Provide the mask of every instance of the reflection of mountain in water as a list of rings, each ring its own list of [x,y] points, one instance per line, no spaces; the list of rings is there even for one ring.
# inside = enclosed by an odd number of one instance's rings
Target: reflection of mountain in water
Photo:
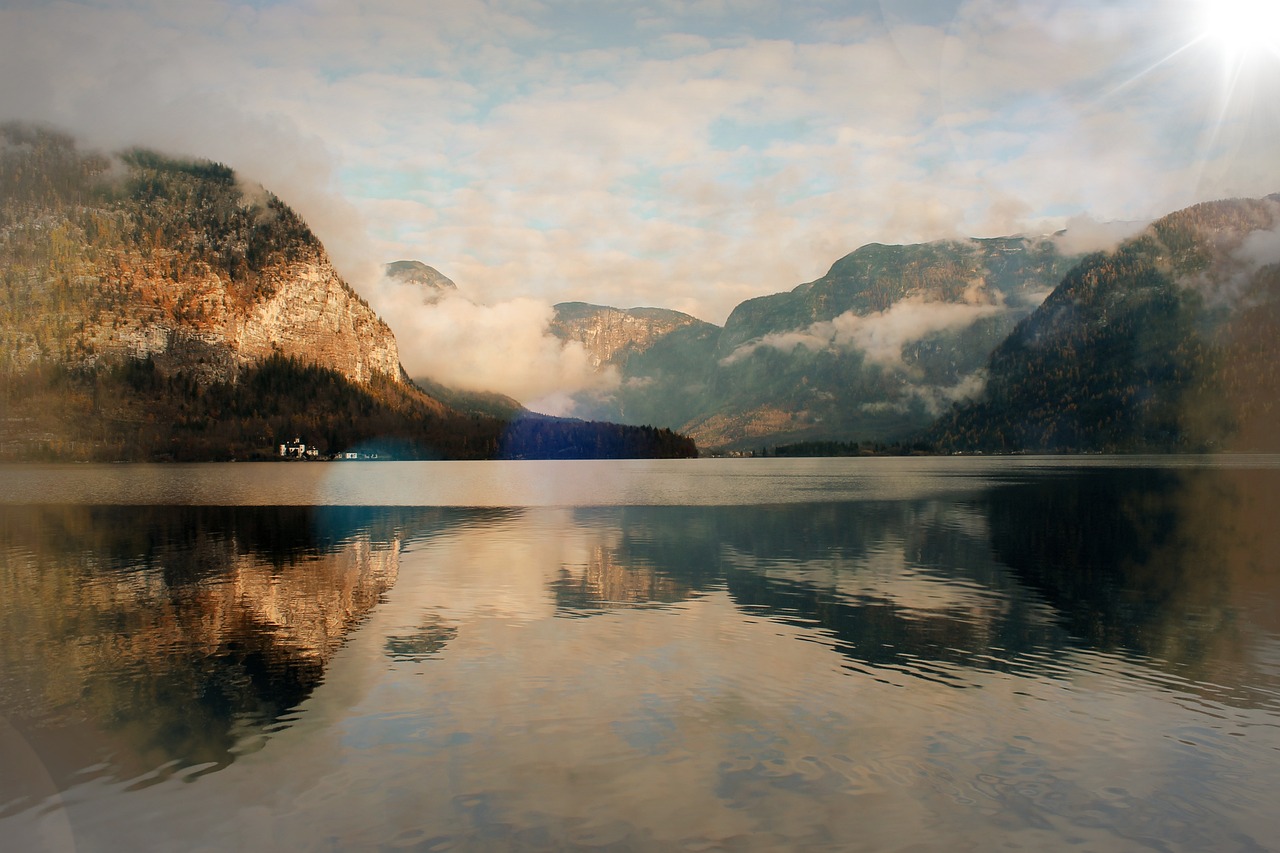
[[[739,608],[807,629],[860,666],[865,665],[963,684],[962,670],[1048,671],[1056,657],[1078,650],[1137,655],[1187,678],[1246,656],[1240,618],[1257,591],[1275,584],[1271,562],[1280,550],[1280,534],[1272,520],[1280,506],[1280,477],[1275,471],[1086,469],[1051,476],[1038,472],[963,498],[751,507],[636,507],[579,511],[579,519],[596,527],[615,517],[621,537],[594,556],[589,566],[567,567],[552,589],[565,615],[625,605],[672,603],[724,588]],[[1273,614],[1251,614],[1254,623],[1276,621]],[[1258,674],[1240,673],[1240,683],[1258,683]]]
[[[910,665],[921,675],[920,661],[1006,668],[1007,664],[991,656],[991,647],[1061,647],[1066,640],[1051,613],[1037,597],[1022,590],[1007,568],[992,560],[984,522],[966,506],[926,500],[739,507],[630,507],[617,510],[622,537],[612,554],[604,555],[575,580],[567,573],[554,586],[558,604],[564,611],[590,611],[618,605],[618,596],[590,598],[590,589],[662,590],[649,601],[673,602],[721,587],[746,611],[815,631],[852,660],[883,667]],[[596,578],[605,569],[613,576]]]
[[[1201,673],[1241,667],[1242,650],[1257,638],[1244,635],[1249,629],[1280,634],[1280,617],[1254,603],[1270,600],[1277,580],[1275,558],[1280,552],[1280,472],[1272,470],[1134,470],[1093,470],[1058,479],[1037,479],[993,489],[984,500],[995,554],[1054,607],[1074,641],[1093,649],[1146,656],[1190,679],[1199,681]]]
[[[442,525],[440,511],[332,508],[7,506],[0,508],[0,636],[25,637],[27,642],[0,645],[0,709],[39,754],[59,788],[96,753],[109,764],[108,774],[124,778],[174,762],[166,771],[197,765],[221,766],[261,744],[267,730],[309,695],[321,680],[327,663],[349,632],[397,580],[400,541]],[[18,793],[0,790],[0,802],[11,802]]]
[[[695,591],[685,579],[676,577],[631,548],[615,549],[604,544],[592,548],[587,562],[580,566],[562,568],[559,576],[551,584],[561,615],[587,615],[605,609],[652,604],[668,604],[685,600]]]

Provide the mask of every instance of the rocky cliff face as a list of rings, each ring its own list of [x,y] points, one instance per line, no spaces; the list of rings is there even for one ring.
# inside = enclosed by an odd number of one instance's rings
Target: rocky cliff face
[[[257,359],[276,350],[336,369],[357,382],[366,382],[374,372],[397,378],[401,373],[397,344],[389,328],[339,277],[327,260],[317,260],[277,268],[278,283],[272,296],[254,307],[253,311],[229,328],[228,341],[245,358]]]
[[[0,312],[0,371],[21,371],[37,362],[92,366],[102,360],[151,357],[167,372],[180,370],[203,382],[233,380],[240,368],[276,353],[337,370],[359,384],[380,373],[398,380],[402,374],[393,333],[336,273],[320,244],[291,209],[269,194],[241,186],[230,169],[212,163],[177,161],[147,152],[129,152],[118,161],[78,151],[70,138],[10,125],[0,129]]]
[[[653,308],[620,309],[577,302],[556,304],[550,331],[561,339],[581,342],[590,354],[595,367],[617,363],[628,354],[645,352],[660,338],[680,328],[703,323],[694,317],[676,311]]]
[[[276,353],[337,370],[354,381],[365,384],[375,372],[398,378],[400,374],[398,347],[388,327],[346,286],[323,256],[282,264],[263,271],[268,284],[263,298],[243,306],[228,298],[227,281],[213,273],[178,280],[144,271],[113,279],[91,276],[99,295],[114,294],[126,311],[82,314],[70,339],[59,343],[72,362],[91,363],[106,356],[152,357],[164,370],[185,372],[205,382],[231,380],[239,369]],[[58,358],[60,353],[29,334],[21,347],[27,360]]]

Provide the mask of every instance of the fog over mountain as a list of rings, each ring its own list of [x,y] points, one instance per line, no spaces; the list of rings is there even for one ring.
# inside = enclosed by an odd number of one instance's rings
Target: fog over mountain
[[[322,241],[337,273],[395,326],[397,297],[378,305],[385,263],[414,258],[443,272],[482,310],[448,306],[460,352],[487,336],[524,344],[510,362],[540,365],[504,387],[525,402],[581,391],[592,382],[572,351],[561,357],[540,330],[560,302],[664,308],[722,326],[737,304],[821,277],[830,261],[866,244],[905,245],[1069,230],[1064,255],[1093,251],[1121,236],[1093,223],[1144,222],[1199,201],[1266,194],[1280,182],[1273,144],[1280,126],[1280,95],[1274,46],[1222,23],[1224,3],[1009,2],[672,4],[653,0],[600,6],[587,15],[575,4],[485,0],[437,5],[378,0],[351,6],[315,0],[157,4],[148,0],[12,0],[0,6],[0,118],[49,123],[106,152],[134,146],[222,163],[283,197]],[[425,365],[445,366],[415,340],[400,343]],[[521,324],[511,315],[526,309],[537,316]],[[504,381],[477,356],[476,369]]]
[[[277,357],[336,371],[356,385],[416,378],[436,396],[418,401],[439,416],[513,417],[523,401],[536,411],[684,431],[706,448],[744,449],[800,441],[903,441],[927,434],[931,444],[958,449],[1201,449],[1262,441],[1258,410],[1270,371],[1270,277],[1280,257],[1276,198],[1205,203],[1163,217],[1109,252],[1065,253],[1134,230],[1131,223],[1042,236],[949,240],[910,245],[868,244],[840,259],[820,279],[738,304],[722,327],[667,308],[622,309],[577,302],[548,306],[529,298],[484,305],[434,267],[413,259],[385,263],[366,303],[339,275],[307,225],[275,196],[217,163],[171,158],[137,147],[113,156],[77,149],[72,139],[46,130],[11,124],[4,128],[4,284],[9,294],[1,338],[5,369],[16,375],[57,365],[92,372],[142,358],[167,381],[236,384],[242,372]],[[1053,346],[1023,364],[1009,354],[1028,350],[1019,337],[1036,324],[1056,330]],[[1080,300],[1099,274],[1108,283],[1082,312]],[[1148,355],[1115,355],[1126,334]],[[1075,405],[1065,427],[1055,407]],[[151,378],[124,378],[152,388]]]
[[[402,361],[408,374],[474,392],[494,392],[514,398],[534,410],[550,414],[575,414],[568,397],[583,390],[608,388],[617,382],[614,373],[597,371],[587,350],[580,342],[562,340],[551,333],[554,307],[531,298],[516,298],[489,305],[473,302],[466,287],[424,291],[421,282],[386,274],[364,290],[381,317],[386,317],[399,343]]]
[[[0,6],[0,119],[41,123],[73,133],[87,149],[112,152],[132,147],[230,165],[246,186],[264,185],[288,202],[323,244],[334,271],[392,327],[409,373],[462,387],[495,391],[547,412],[614,410],[657,415],[642,402],[660,389],[686,415],[701,407],[716,442],[831,427],[827,394],[853,394],[884,436],[975,391],[982,377],[919,355],[939,340],[990,329],[1047,295],[1056,280],[1012,298],[989,289],[939,308],[929,296],[797,318],[737,339],[737,307],[822,277],[828,264],[863,245],[906,246],[1047,235],[1063,258],[1111,248],[1160,215],[1214,199],[1261,196],[1280,186],[1280,60],[1265,4],[1190,2],[1045,4],[1036,0],[809,3],[604,4],[587,15],[575,4],[494,0],[428,5],[380,0],[349,6],[318,0],[157,4],[148,0],[13,0]],[[588,352],[555,331],[558,304],[672,310],[724,329],[710,372],[676,384],[661,347],[630,356],[654,362],[596,369]],[[853,352],[863,354],[858,376],[797,385],[786,403],[732,397],[742,382],[724,378],[775,358],[833,363]],[[424,312],[421,293],[386,277],[386,264],[415,260],[458,284]],[[708,330],[680,332],[699,353]],[[878,372],[878,387],[846,392]]]
[[[229,166],[133,148],[113,153],[82,149],[72,137],[40,127],[0,123],[0,459],[68,461],[258,459],[284,456],[290,445],[309,459],[341,453],[410,459],[557,458],[692,455],[694,443],[665,430],[563,421],[531,414],[500,393],[475,393],[426,376],[423,389],[406,375],[393,331],[332,267],[324,247],[299,215],[270,191],[242,180]],[[440,276],[411,263],[397,284],[413,291],[419,308],[449,289]]]
[[[981,391],[985,361],[1004,335],[1048,293],[1076,258],[1059,252],[1055,239],[1002,238],[989,240],[945,241],[909,246],[866,245],[836,262],[825,276],[788,291],[746,301],[735,308],[723,328],[695,321],[669,322],[663,334],[636,334],[618,341],[602,367],[619,371],[620,381],[615,387],[581,392],[573,398],[578,413],[635,423],[678,424],[706,447],[753,448],[761,443],[818,439],[898,440],[921,428],[953,402]],[[584,335],[570,332],[563,315],[580,309],[562,304],[555,328],[567,341]],[[620,312],[596,307],[597,318]],[[638,321],[640,309],[619,313]]]

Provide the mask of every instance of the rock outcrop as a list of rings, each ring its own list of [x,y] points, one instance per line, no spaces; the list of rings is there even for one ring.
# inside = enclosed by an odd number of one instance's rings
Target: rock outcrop
[[[616,363],[628,354],[645,352],[660,338],[680,328],[697,324],[707,325],[691,316],[677,311],[655,308],[620,309],[577,302],[557,304],[551,326],[551,332],[564,341],[579,341],[585,346],[595,367]]]
[[[215,274],[177,280],[142,273],[113,279],[92,276],[100,293],[147,294],[126,311],[81,318],[81,327],[69,344],[77,361],[92,362],[104,356],[151,357],[166,370],[186,372],[205,382],[231,380],[240,369],[276,353],[337,370],[351,380],[365,384],[374,373],[400,378],[398,346],[388,326],[347,286],[322,254],[309,259],[286,263],[264,271],[269,294],[249,305],[238,305],[227,297],[227,283]],[[28,357],[54,357],[58,354],[27,344]]]
[[[375,373],[401,379],[398,348],[390,329],[335,271],[319,242],[293,211],[263,189],[243,187],[230,169],[212,163],[175,160],[144,151],[128,152],[118,160],[78,151],[72,139],[8,124],[0,130],[0,273],[5,299],[0,307],[0,371],[19,371],[37,362],[84,366],[126,357],[151,358],[167,372],[182,371],[202,382],[233,381],[240,369],[275,353],[336,370],[355,382],[366,384]]]

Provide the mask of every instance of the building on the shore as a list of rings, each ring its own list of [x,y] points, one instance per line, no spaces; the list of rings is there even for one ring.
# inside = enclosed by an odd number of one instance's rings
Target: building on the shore
[[[300,437],[296,437],[291,441],[278,445],[278,452],[280,457],[294,459],[313,459],[318,458],[319,452],[316,448],[307,446]]]

